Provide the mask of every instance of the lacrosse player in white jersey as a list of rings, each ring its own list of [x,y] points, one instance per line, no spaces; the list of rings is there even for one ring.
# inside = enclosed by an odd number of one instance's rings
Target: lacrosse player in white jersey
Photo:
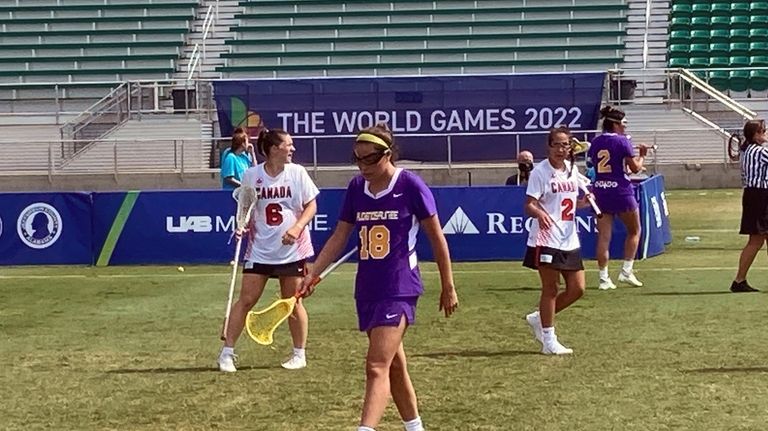
[[[539,310],[527,315],[526,319],[538,341],[542,343],[542,354],[559,355],[572,353],[572,349],[563,346],[555,336],[554,321],[555,314],[570,306],[583,295],[585,288],[585,277],[575,215],[576,209],[590,205],[584,196],[579,200],[579,177],[573,162],[573,152],[570,130],[562,126],[551,130],[548,136],[548,158],[537,165],[531,172],[527,188],[525,210],[532,219],[523,266],[538,270],[542,285]],[[558,293],[561,275],[565,281],[565,291]]]
[[[248,169],[243,176],[242,184],[256,188],[258,197],[247,232],[238,232],[248,236],[248,247],[245,254],[242,286],[238,300],[232,307],[224,345],[218,360],[220,370],[226,372],[236,372],[234,346],[243,329],[246,316],[261,296],[269,278],[279,278],[281,297],[286,298],[294,296],[305,275],[305,261],[314,255],[308,225],[317,212],[316,198],[319,191],[303,166],[291,162],[295,149],[291,135],[280,129],[264,130],[259,135],[256,145],[258,151],[267,161]],[[288,323],[293,342],[293,354],[282,366],[287,369],[298,369],[306,367],[306,345],[308,329],[308,315],[300,299]]]

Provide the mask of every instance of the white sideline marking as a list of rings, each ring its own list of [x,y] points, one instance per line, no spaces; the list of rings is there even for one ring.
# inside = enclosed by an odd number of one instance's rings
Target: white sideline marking
[[[167,278],[200,277],[221,277],[228,276],[232,273],[227,272],[217,273],[192,273],[174,274],[162,274],[154,273],[132,274],[115,274],[93,275],[89,276],[83,275],[0,275],[0,279],[82,279],[93,278],[116,279],[143,278]],[[736,271],[736,265],[725,267],[696,267],[674,268],[636,268],[637,272],[641,274],[645,272],[679,272],[702,271]],[[458,274],[486,274],[490,273],[535,274],[533,270],[522,268],[518,269],[499,269],[477,270],[454,270],[453,273]],[[336,271],[335,275],[355,275],[354,271]],[[421,273],[426,274],[438,274],[438,270],[422,270]],[[768,270],[768,268],[754,267],[749,271],[757,271]],[[586,271],[592,273],[598,272],[598,269],[587,269]],[[511,264],[520,264],[516,261]]]

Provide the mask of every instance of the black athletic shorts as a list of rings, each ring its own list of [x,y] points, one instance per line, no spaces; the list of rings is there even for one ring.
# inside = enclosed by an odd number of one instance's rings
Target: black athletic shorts
[[[296,276],[303,277],[306,273],[306,260],[301,260],[299,261],[283,264],[274,265],[270,264],[264,264],[252,262],[245,262],[243,272],[245,274],[256,274],[268,276],[271,278],[278,278],[282,276]]]
[[[541,265],[545,265],[553,269],[565,271],[576,271],[584,269],[580,248],[578,249],[567,251],[546,247],[532,247],[528,246],[523,261],[523,266],[537,270]]]
[[[743,189],[742,204],[742,213],[740,229],[739,233],[747,235],[760,234],[764,235],[768,234],[768,189],[756,188],[747,187]]]

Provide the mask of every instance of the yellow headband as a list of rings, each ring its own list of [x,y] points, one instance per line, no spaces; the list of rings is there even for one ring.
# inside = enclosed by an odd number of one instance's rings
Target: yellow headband
[[[358,142],[366,142],[375,144],[388,149],[390,148],[386,141],[379,137],[369,133],[360,133],[355,140]]]

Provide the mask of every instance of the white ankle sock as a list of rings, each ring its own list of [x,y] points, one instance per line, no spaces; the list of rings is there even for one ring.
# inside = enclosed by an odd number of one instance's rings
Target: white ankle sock
[[[543,328],[542,329],[543,340],[546,344],[555,340],[555,328],[553,327],[545,327]]]
[[[624,274],[628,274],[632,273],[633,269],[633,260],[625,260],[623,263],[622,272],[623,270]]]
[[[304,348],[298,348],[294,347],[293,350],[293,355],[302,359],[305,359],[306,357],[306,353]]]
[[[599,276],[601,280],[608,280],[609,278],[608,270],[607,266],[599,269]]]
[[[408,421],[404,421],[404,426],[406,431],[425,431],[422,422],[421,418],[418,415],[416,418]]]
[[[375,431],[375,429],[369,427],[363,426],[359,426],[357,430],[358,431]]]
[[[226,346],[222,348],[221,353],[223,355],[227,354],[230,355],[234,355],[234,348],[232,347],[226,347]]]

